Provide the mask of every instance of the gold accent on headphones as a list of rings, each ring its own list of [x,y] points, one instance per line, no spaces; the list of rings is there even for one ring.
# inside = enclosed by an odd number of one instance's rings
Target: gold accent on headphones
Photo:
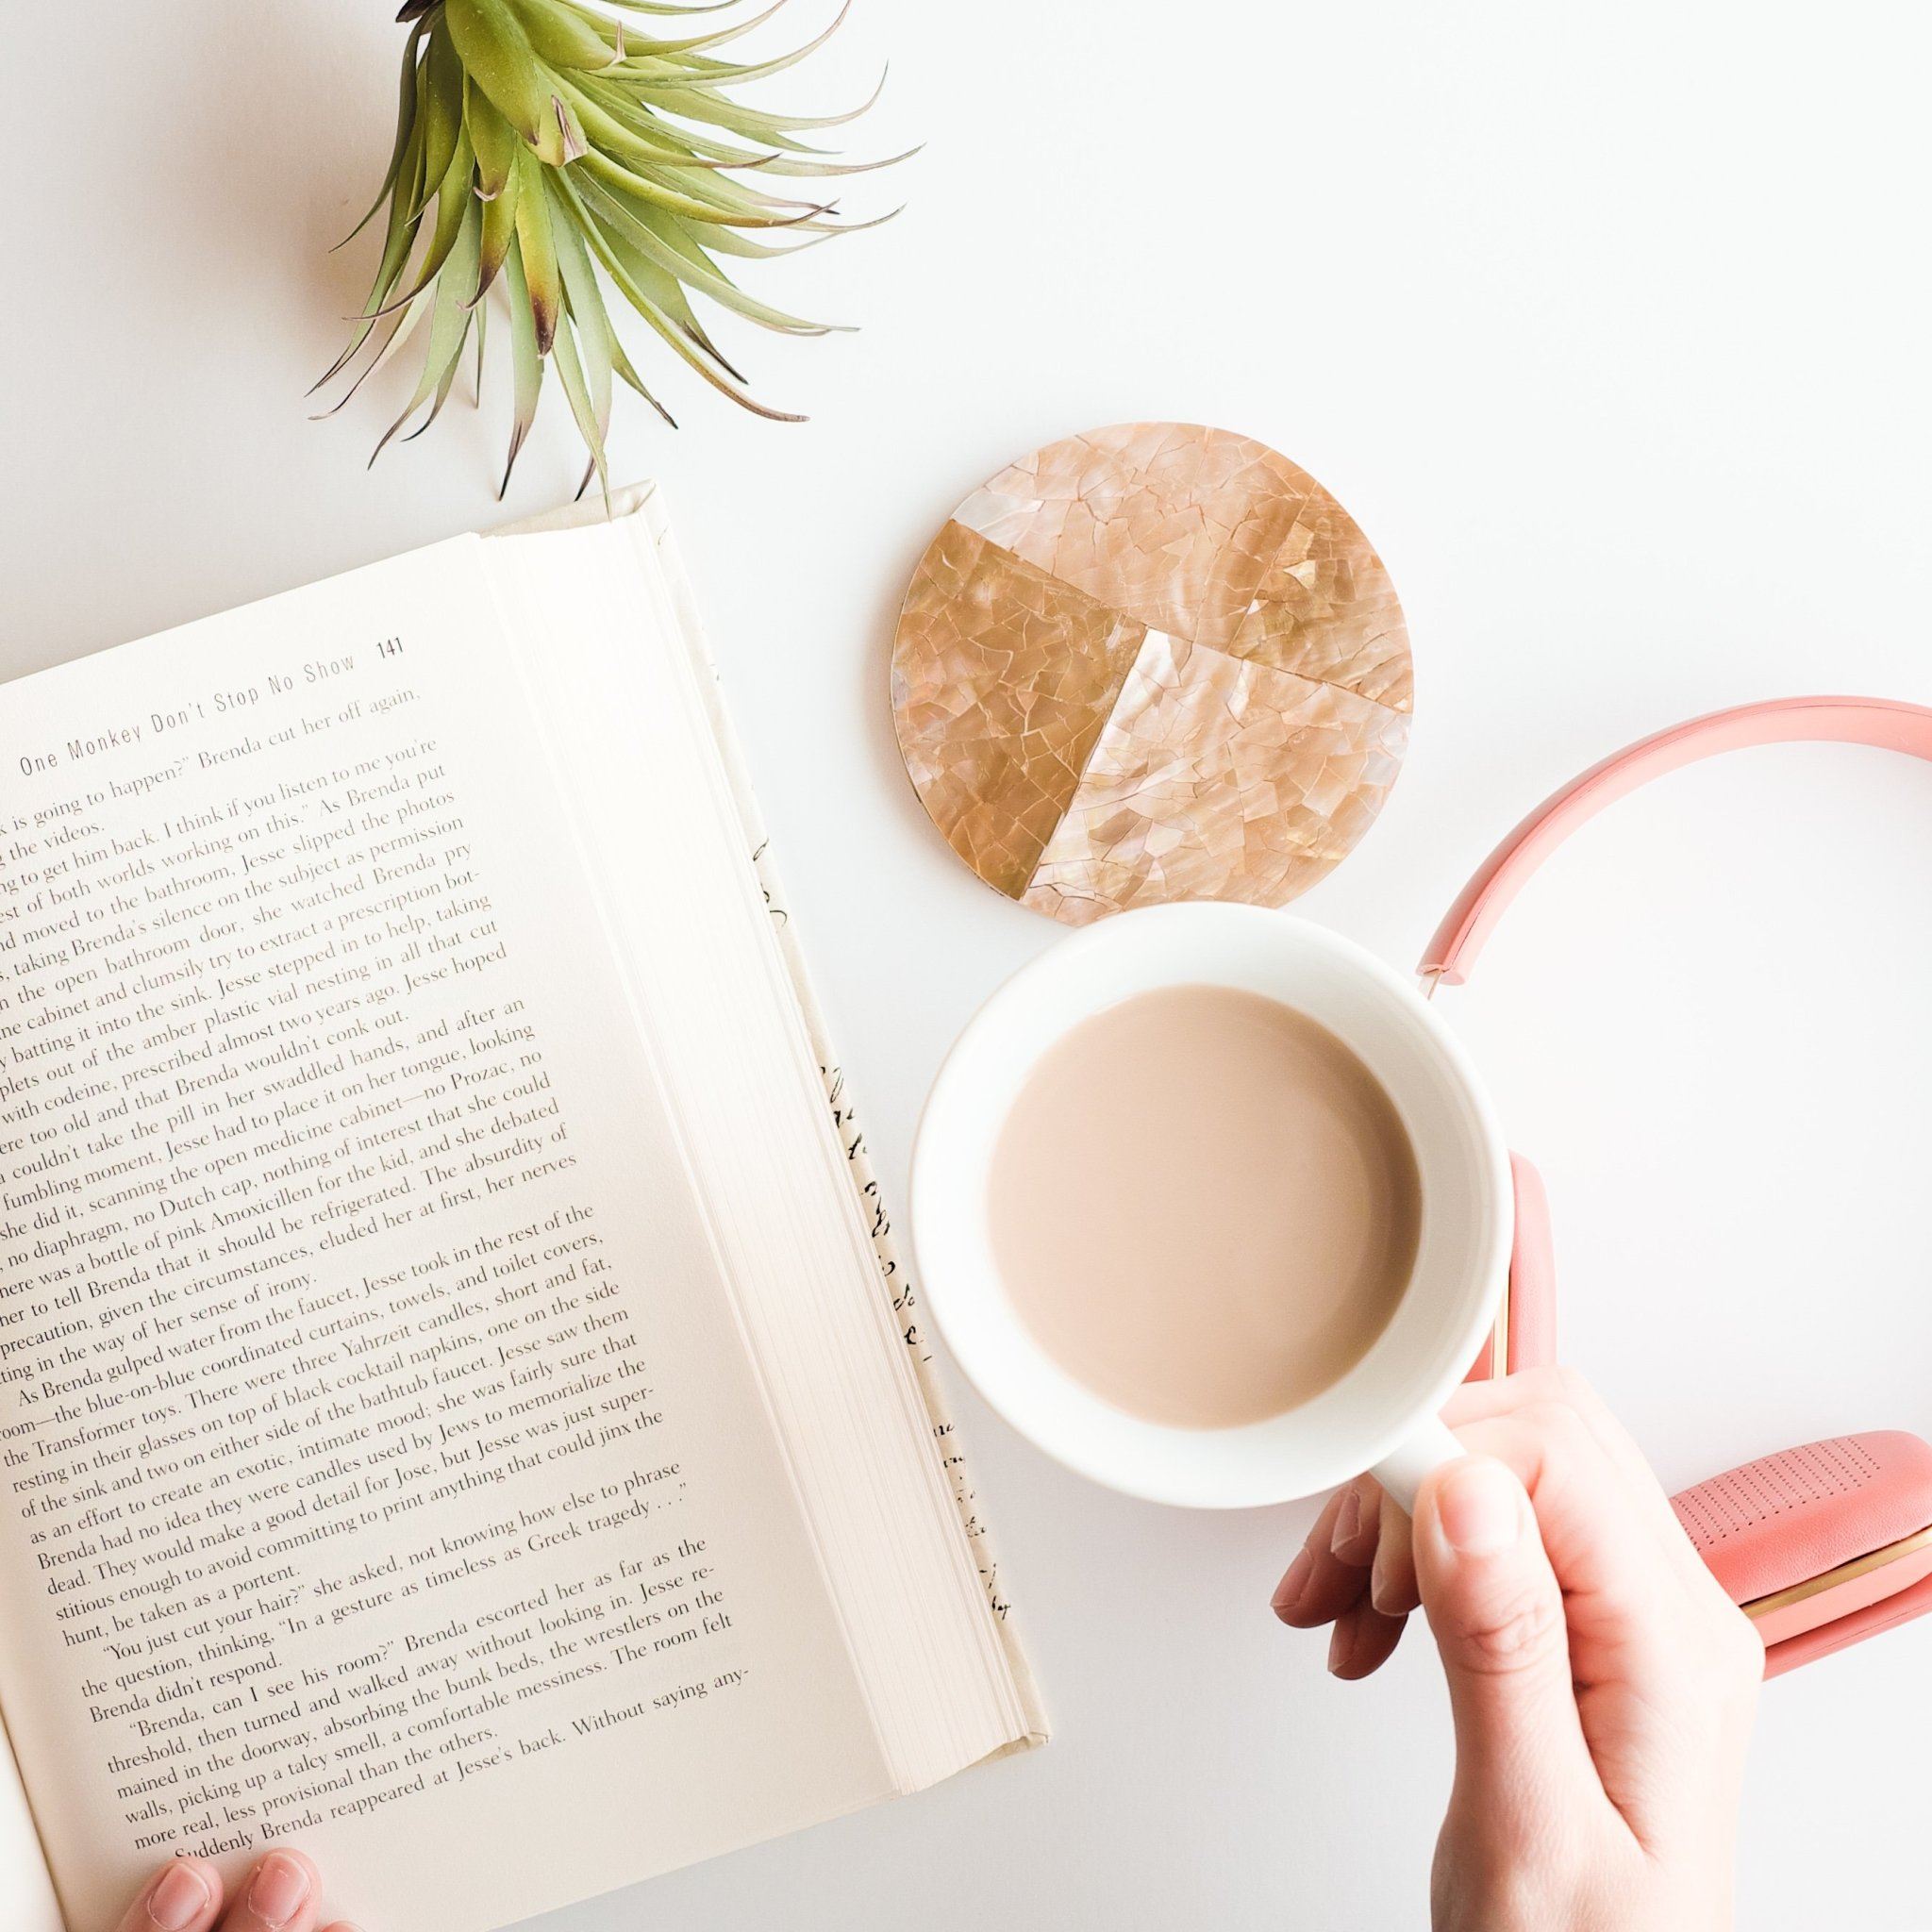
[[[1822,1591],[1861,1576],[1932,1544],[1932,1524],[1916,1533],[1777,1592],[1748,1601],[1740,1607],[1747,1615],[1756,1618],[1807,1599]]]

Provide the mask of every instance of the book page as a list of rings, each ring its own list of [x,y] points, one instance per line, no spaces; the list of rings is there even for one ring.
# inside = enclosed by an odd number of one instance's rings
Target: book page
[[[95,1932],[156,1859],[177,1848],[225,1857],[293,1837],[325,1864],[333,1913],[419,1932],[474,1932],[882,1796],[891,1782],[731,1307],[649,1052],[631,1021],[550,779],[534,759],[470,539],[28,679],[0,697],[0,1697],[70,1924]]]
[[[61,1915],[23,1784],[9,1746],[0,1735],[0,1923],[10,1932],[63,1932]]]

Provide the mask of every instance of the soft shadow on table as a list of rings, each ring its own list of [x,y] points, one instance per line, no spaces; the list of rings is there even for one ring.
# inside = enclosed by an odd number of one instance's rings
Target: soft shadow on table
[[[391,149],[401,41],[382,32],[346,31],[339,42],[319,45],[288,11],[199,5],[175,9],[169,31],[195,45],[195,57],[177,62],[180,80],[163,109],[180,130],[220,128],[223,138],[172,141],[170,205],[183,228],[174,245],[178,257],[197,263],[196,295],[214,320],[226,299],[271,308],[298,349],[310,382],[328,365],[347,339],[348,318],[360,311],[379,240],[379,216],[355,243],[338,249],[374,197]],[[134,129],[136,147],[161,141],[160,112],[144,137]]]

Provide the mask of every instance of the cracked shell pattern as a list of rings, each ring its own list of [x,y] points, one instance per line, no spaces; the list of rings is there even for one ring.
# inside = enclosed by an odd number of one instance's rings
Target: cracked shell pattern
[[[1372,824],[1400,768],[1413,692],[1407,630],[1389,574],[1348,512],[1306,472],[1254,440],[1191,425],[1142,424],[1103,429],[1050,445],[1005,470],[964,502],[921,559],[902,609],[892,659],[892,706],[902,756],[927,812],[961,858],[997,891],[1073,924],[1132,906],[1199,897],[1283,905],[1341,861]]]

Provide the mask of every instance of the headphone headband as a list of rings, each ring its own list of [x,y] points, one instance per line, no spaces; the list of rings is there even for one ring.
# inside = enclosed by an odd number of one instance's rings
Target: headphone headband
[[[1721,752],[1777,742],[1810,741],[1859,743],[1932,759],[1932,708],[1891,700],[1844,696],[1808,696],[1768,701],[1719,711],[1659,731],[1610,756],[1546,799],[1504,838],[1465,887],[1430,941],[1417,971],[1429,985],[1464,983],[1492,928],[1522,886],[1569,835],[1604,808],[1656,777]]]

